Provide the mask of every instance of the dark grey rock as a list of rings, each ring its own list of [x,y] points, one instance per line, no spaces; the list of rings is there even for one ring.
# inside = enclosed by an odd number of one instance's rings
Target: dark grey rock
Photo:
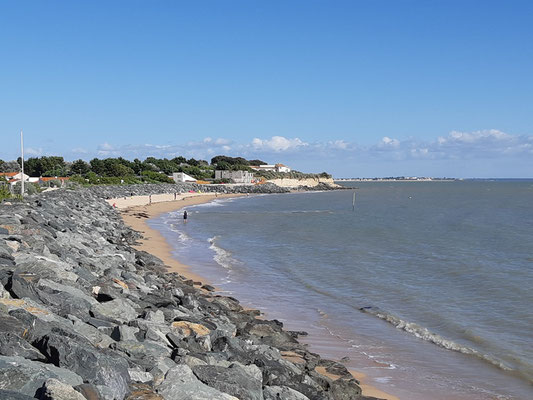
[[[20,320],[12,316],[5,313],[0,312],[0,332],[11,332],[21,336],[24,334],[25,326]]]
[[[108,348],[114,341],[112,338],[93,326],[86,323],[74,316],[69,316],[73,323],[72,329],[77,333],[82,336],[89,340],[94,346],[101,348]]]
[[[131,326],[125,325],[121,325],[115,327],[111,335],[111,336],[114,340],[121,341],[137,341],[137,339],[135,335],[139,332],[139,328]]]
[[[294,390],[286,386],[266,386],[263,391],[264,400],[309,400],[309,398],[301,393]]]
[[[171,369],[166,373],[165,380],[157,388],[158,393],[166,400],[204,400],[208,399],[213,400],[239,400],[233,396],[219,391],[206,385],[196,378],[191,369],[186,365],[177,365]]]
[[[91,344],[88,340],[81,337],[76,337],[68,336],[56,333],[51,333],[46,335],[34,344],[47,358],[49,362],[59,367],[67,368],[81,376],[85,382],[91,383],[108,387],[114,394],[117,399],[123,399],[128,391],[128,386],[130,382],[128,371],[128,363],[124,358],[110,351],[103,350],[99,350]]]
[[[39,400],[87,400],[84,396],[73,388],[73,387],[53,378],[46,380],[46,381],[41,389]]]
[[[12,357],[0,356],[0,380],[2,389],[19,392],[30,396],[34,396],[39,388],[41,388],[44,382],[50,378],[55,378],[69,385],[78,385],[83,383],[83,379],[75,373],[63,368],[59,368],[53,365],[41,363],[41,362],[27,360],[21,357]]]
[[[34,400],[34,397],[19,392],[8,390],[6,390],[0,389],[0,399],[7,400]]]
[[[0,332],[0,355],[7,356],[19,356],[30,360],[39,361],[46,361],[46,359],[40,352],[24,339],[14,333],[10,332]]]
[[[95,318],[105,320],[119,324],[126,323],[135,319],[138,314],[131,301],[124,299],[116,299],[108,302],[95,304],[91,308],[91,312]]]
[[[333,381],[331,385],[331,392],[335,400],[350,400],[356,398],[361,395],[361,389],[358,385],[358,382],[353,378],[340,378]]]
[[[120,341],[113,345],[114,348],[126,355],[137,364],[147,369],[154,365],[160,360],[171,356],[171,350],[165,346],[159,344],[150,340],[143,341],[145,342],[129,341]]]
[[[198,365],[192,369],[197,378],[204,383],[221,391],[232,395],[242,400],[263,400],[262,383],[262,376],[261,372],[257,366],[253,365],[246,367],[233,364],[228,368],[209,365]]]

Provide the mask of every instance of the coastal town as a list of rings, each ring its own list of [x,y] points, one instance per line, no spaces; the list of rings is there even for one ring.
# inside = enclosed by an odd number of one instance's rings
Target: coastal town
[[[25,194],[34,194],[44,190],[69,187],[107,184],[122,185],[148,183],[192,183],[200,185],[225,184],[252,185],[260,185],[271,182],[281,186],[293,187],[326,184],[335,185],[332,178],[328,173],[314,174],[295,171],[282,163],[268,164],[260,160],[247,160],[241,157],[232,157],[220,155],[212,158],[210,163],[204,160],[188,159],[177,157],[170,159],[158,159],[150,156],[143,161],[137,159],[130,161],[123,158],[92,159],[88,162],[80,159],[72,162],[66,161],[61,156],[45,156],[38,158],[33,157],[25,160],[24,167],[20,161],[0,161],[0,188],[4,193],[3,197],[21,194],[23,182]]]

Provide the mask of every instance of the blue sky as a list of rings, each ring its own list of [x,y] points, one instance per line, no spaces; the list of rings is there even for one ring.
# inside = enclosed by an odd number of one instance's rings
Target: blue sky
[[[533,177],[533,2],[529,1],[231,1],[102,1],[0,1],[0,159],[14,159],[18,154],[18,133],[23,127],[28,156],[62,155],[68,160],[115,156],[130,158],[186,156],[207,159],[219,154],[259,158],[309,172],[329,171],[338,177],[408,175],[475,177]]]

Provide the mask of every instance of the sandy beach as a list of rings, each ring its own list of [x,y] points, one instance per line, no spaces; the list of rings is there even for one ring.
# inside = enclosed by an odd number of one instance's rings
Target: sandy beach
[[[184,207],[205,203],[213,200],[216,198],[226,198],[240,196],[236,194],[189,193],[175,196],[172,194],[160,194],[149,196],[137,196],[122,198],[107,199],[107,202],[119,211],[125,223],[133,229],[142,233],[143,237],[134,248],[148,252],[160,258],[169,268],[169,272],[176,272],[195,282],[201,282],[208,285],[209,280],[194,273],[188,265],[182,263],[172,256],[172,248],[160,232],[152,228],[147,224],[147,220],[158,216],[161,214],[178,210]]]
[[[150,227],[147,222],[149,218],[154,218],[162,214],[178,210],[184,207],[206,203],[217,198],[226,198],[244,196],[239,194],[221,194],[215,195],[211,193],[188,193],[180,195],[166,194],[147,196],[138,196],[108,199],[107,202],[119,211],[126,225],[143,234],[143,237],[134,248],[148,252],[160,258],[168,267],[170,272],[176,272],[197,283],[209,284],[209,278],[198,275],[192,271],[191,267],[177,260],[172,254],[172,247],[160,232]],[[389,394],[365,382],[365,375],[357,371],[350,370],[350,372],[359,382],[364,395],[389,400],[400,400],[397,396]],[[339,377],[326,372],[322,367],[316,371],[334,380]]]

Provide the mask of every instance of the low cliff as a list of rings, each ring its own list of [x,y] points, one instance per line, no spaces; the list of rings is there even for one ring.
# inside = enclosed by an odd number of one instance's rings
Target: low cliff
[[[28,198],[23,202],[0,204],[0,399],[28,399],[179,400],[196,399],[247,400],[364,399],[357,383],[342,364],[322,359],[297,341],[298,332],[286,332],[280,322],[257,319],[258,311],[244,309],[235,298],[219,296],[211,287],[192,282],[175,273],[168,273],[160,259],[131,247],[141,235],[126,227],[118,214],[102,198],[154,192],[154,187],[142,185],[135,187],[102,187],[72,191],[59,190]],[[319,366],[338,377],[334,380],[314,371]]]
[[[331,189],[332,188],[340,188],[340,186],[334,183],[333,178],[305,178],[301,179],[293,178],[280,178],[269,180],[267,182],[275,185],[282,188],[294,188],[305,187],[314,188],[320,186]]]

